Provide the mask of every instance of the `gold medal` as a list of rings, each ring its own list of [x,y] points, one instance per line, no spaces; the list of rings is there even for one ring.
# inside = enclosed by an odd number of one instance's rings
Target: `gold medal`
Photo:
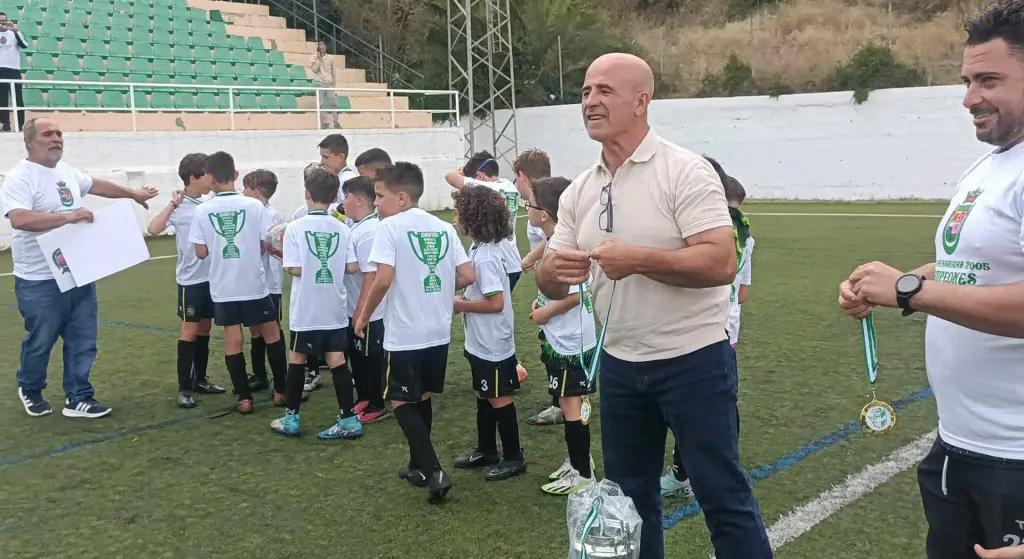
[[[883,401],[878,400],[873,396],[872,401],[865,405],[860,413],[861,420],[866,429],[873,434],[883,434],[893,429],[896,424],[896,415],[894,410],[891,405]]]
[[[582,399],[580,414],[581,416],[581,421],[583,425],[588,425],[591,418],[592,412],[592,406],[588,397],[584,396]]]

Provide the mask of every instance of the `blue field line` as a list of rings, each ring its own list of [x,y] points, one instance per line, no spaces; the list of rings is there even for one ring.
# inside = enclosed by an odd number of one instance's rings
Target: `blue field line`
[[[864,429],[860,422],[850,422],[829,434],[814,440],[771,463],[749,469],[746,473],[751,485],[784,471],[858,433]],[[697,502],[693,501],[666,514],[663,519],[663,528],[669,529],[686,519],[697,515],[701,510]],[[932,389],[927,386],[893,403],[894,409],[898,410],[903,409],[912,404],[928,398],[933,395]]]

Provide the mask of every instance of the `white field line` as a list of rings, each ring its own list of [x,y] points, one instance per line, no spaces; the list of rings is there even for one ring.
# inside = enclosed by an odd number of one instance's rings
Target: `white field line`
[[[176,258],[176,255],[165,255],[159,256],[148,258],[147,261],[161,260],[163,259]],[[6,273],[0,273],[0,277],[8,277],[13,276],[13,272]]]
[[[843,483],[824,492],[811,501],[799,506],[781,518],[767,530],[772,549],[777,549],[798,538],[829,517],[891,479],[896,475],[912,467],[927,455],[938,433],[934,430],[919,437],[909,444],[896,450],[880,462],[867,467],[860,472],[847,477]]]

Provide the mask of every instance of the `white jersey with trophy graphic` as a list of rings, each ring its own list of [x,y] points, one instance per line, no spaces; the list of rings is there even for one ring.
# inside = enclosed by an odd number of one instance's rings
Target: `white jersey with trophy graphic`
[[[935,393],[938,411],[940,435],[948,444],[985,455],[1012,460],[1024,460],[1024,340],[982,333],[930,315],[926,331],[926,366],[929,382]],[[936,259],[935,282],[967,286],[996,286],[1024,282],[1024,143],[1009,150],[987,154],[967,171],[959,181],[957,192],[938,228],[935,241]]]
[[[388,293],[384,321],[385,328],[384,349],[391,351],[407,351],[444,345],[450,342],[451,326],[457,267],[469,261],[468,257],[452,225],[419,208],[413,208],[381,221],[371,252],[370,261],[378,265],[394,266],[395,274]]]
[[[55,167],[47,167],[25,160],[20,160],[4,178],[0,198],[3,216],[8,218],[10,212],[18,209],[47,213],[70,213],[81,207],[81,200],[90,190],[93,183],[92,178],[60,161]],[[21,279],[38,281],[54,279],[46,260],[58,255],[44,255],[36,238],[45,233],[13,229],[11,234],[14,275]]]
[[[345,166],[338,174],[339,182],[339,190],[335,201],[331,205],[331,209],[335,208],[341,204],[344,198],[342,187],[347,180],[360,176],[358,173],[349,166]],[[292,219],[296,220],[308,214],[308,207],[304,203],[293,212]],[[346,219],[345,224],[351,227],[351,221]]]
[[[202,202],[202,200],[185,195],[178,207],[172,211],[168,218],[168,224],[174,227],[177,259],[176,264],[176,280],[179,285],[186,286],[200,284],[209,280],[210,259],[199,259],[196,255],[194,246],[189,237],[197,209]]]
[[[499,362],[509,358],[515,354],[514,331],[514,321],[509,277],[506,270],[501,246],[497,243],[486,243],[472,246],[468,256],[475,269],[475,282],[466,288],[464,296],[467,301],[480,301],[489,296],[500,292],[504,301],[503,310],[498,313],[465,313],[465,351],[474,356],[487,361]]]
[[[590,281],[589,278],[584,287],[579,305],[562,314],[550,317],[546,324],[541,327],[547,342],[556,353],[563,356],[574,356],[591,350],[597,345],[596,330],[592,297],[589,291]],[[538,291],[537,301],[540,308],[545,307],[553,302]],[[574,285],[569,288],[569,295],[582,293],[579,285]]]
[[[520,194],[513,182],[503,178],[499,178],[494,182],[465,178],[465,185],[482,186],[498,191],[505,198],[510,216],[511,234],[506,243],[502,243],[505,265],[509,274],[523,271],[521,264],[522,258],[518,248],[516,232],[517,219],[519,207]]]
[[[260,201],[242,196],[236,192],[218,192],[215,196],[197,207],[189,236],[191,243],[206,245],[209,251],[210,271],[209,277],[211,297],[214,302],[257,300],[268,296],[262,252],[262,242],[268,230],[269,221],[264,218],[264,206]]]
[[[274,294],[283,294],[283,271],[282,262],[268,252],[263,253],[264,268],[266,275],[266,281],[269,293]],[[277,211],[269,203],[265,205],[264,219],[267,220],[266,229],[268,231],[275,226],[285,221]]]
[[[738,343],[741,315],[741,305],[738,298],[741,286],[747,286],[751,285],[751,258],[755,243],[754,237],[748,237],[747,241],[742,252],[737,273],[731,288],[730,297],[730,313],[728,326],[728,330],[730,338],[730,344],[734,346]]]
[[[288,268],[301,268],[301,275],[292,279],[289,312],[289,330],[299,332],[303,331],[334,330],[347,327],[349,323],[349,316],[347,312],[347,292],[345,284],[346,264],[357,261],[350,245],[350,229],[323,210],[313,210],[303,217],[289,224],[284,235],[283,250],[283,267]]]
[[[365,273],[376,272],[376,264],[369,259],[380,223],[379,216],[374,212],[358,221],[353,221],[351,228],[351,238],[350,242],[360,270],[353,274],[348,274],[345,279],[348,298],[348,315],[353,318],[362,290],[362,285]],[[384,315],[386,298],[377,308],[371,316],[371,322],[382,319]]]

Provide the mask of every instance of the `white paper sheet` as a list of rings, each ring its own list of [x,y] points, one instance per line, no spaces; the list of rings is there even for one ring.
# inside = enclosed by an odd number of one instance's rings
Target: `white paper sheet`
[[[150,255],[132,208],[132,202],[128,200],[120,200],[94,211],[94,221],[90,223],[78,223],[66,225],[38,237],[39,244],[45,255],[53,255],[58,249],[71,273],[61,272],[60,276],[70,276],[72,285],[62,286],[58,279],[58,285],[63,293],[76,285],[85,285],[124,270],[148,259]],[[52,257],[48,257],[52,271],[57,266]],[[59,269],[53,273],[57,278]]]

